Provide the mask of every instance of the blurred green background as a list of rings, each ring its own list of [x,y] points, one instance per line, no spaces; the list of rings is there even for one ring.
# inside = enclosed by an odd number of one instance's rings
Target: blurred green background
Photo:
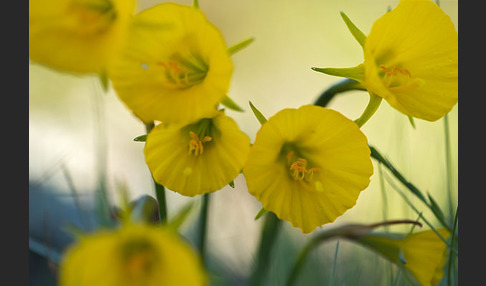
[[[145,126],[136,119],[117,97],[113,90],[103,94],[97,78],[88,76],[80,77],[61,73],[30,62],[29,67],[29,221],[30,236],[38,242],[65,246],[69,241],[69,236],[56,243],[56,237],[63,236],[60,226],[70,218],[68,209],[53,206],[55,201],[64,206],[76,204],[72,192],[74,188],[82,208],[88,211],[92,206],[93,194],[100,168],[105,170],[111,197],[114,202],[118,201],[117,182],[126,183],[132,200],[144,194],[155,196],[150,174],[144,162],[143,144],[132,139],[145,133]],[[386,12],[389,7],[394,8],[399,1],[333,0],[269,0],[265,1],[201,0],[198,4],[209,20],[219,28],[229,46],[253,36],[255,40],[250,46],[232,56],[234,69],[229,95],[245,112],[226,111],[253,142],[260,125],[247,105],[249,100],[268,118],[283,108],[296,107],[314,102],[321,92],[341,79],[313,71],[310,67],[351,67],[363,62],[362,49],[347,29],[339,13],[343,11],[367,35],[374,21]],[[453,188],[448,193],[444,119],[434,122],[415,119],[416,128],[412,127],[407,117],[392,108],[384,100],[377,112],[362,128],[371,145],[375,147],[393,163],[405,177],[425,193],[430,193],[448,216],[451,199],[454,211],[457,204],[458,163],[458,105],[448,115],[452,170],[451,180]],[[253,220],[262,205],[246,191],[245,179],[241,175],[235,179],[235,189],[227,187],[211,195],[208,229],[208,250],[218,258],[222,265],[233,270],[231,284],[221,278],[222,285],[238,285],[239,277],[246,277],[253,266],[262,220]],[[385,279],[390,268],[387,262],[367,250],[340,240],[339,260],[334,264],[335,243],[327,243],[311,256],[312,261],[303,271],[301,285],[310,285],[328,280],[332,266],[336,268],[336,285],[355,279],[363,285],[389,285]],[[329,228],[345,223],[373,223],[387,219],[417,219],[418,216],[385,180],[384,191],[380,184],[380,170],[374,160],[375,171],[369,187],[361,193],[356,205],[333,223],[322,228]],[[271,268],[268,285],[281,285],[283,273],[295,259],[296,251],[312,234],[304,235],[285,221],[282,235],[277,243],[276,262]],[[337,96],[328,106],[355,120],[368,104],[367,92],[356,91]],[[188,201],[199,201],[200,197],[189,198],[167,191],[169,217]],[[458,1],[440,1],[440,6],[451,18],[458,30]],[[422,203],[410,197],[420,212],[436,226],[440,226]],[[166,1],[139,0],[138,11]],[[409,226],[396,226],[391,229],[402,232],[409,230]],[[192,225],[189,220],[184,231],[190,236]],[[98,163],[98,158],[106,158],[105,165]],[[191,5],[193,1],[171,1]],[[197,215],[196,211],[191,214],[194,221]],[[355,257],[367,257],[366,262]],[[45,199],[47,194],[54,199]]]

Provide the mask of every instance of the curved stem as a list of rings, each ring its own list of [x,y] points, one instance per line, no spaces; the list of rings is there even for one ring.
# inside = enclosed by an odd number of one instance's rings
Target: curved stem
[[[376,111],[380,105],[383,98],[374,94],[370,93],[370,99],[368,104],[365,110],[359,118],[354,121],[358,124],[360,128],[369,120]]]
[[[319,106],[326,107],[329,103],[337,94],[349,91],[356,90],[366,90],[358,81],[346,78],[336,83],[324,91],[317,99],[314,103],[314,104]]]

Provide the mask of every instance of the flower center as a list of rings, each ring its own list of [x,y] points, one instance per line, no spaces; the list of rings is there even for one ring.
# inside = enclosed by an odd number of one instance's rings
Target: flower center
[[[379,68],[381,68],[380,74],[382,77],[384,85],[389,89],[393,91],[407,91],[415,88],[421,85],[422,81],[419,79],[412,77],[411,73],[407,69],[401,68],[397,66],[388,67],[384,65],[380,65]]]
[[[186,126],[181,129],[183,138],[189,134],[188,141],[188,154],[196,156],[202,155],[208,142],[213,143],[215,138],[219,138],[220,134],[219,129],[215,125],[212,118],[204,118],[192,124]]]
[[[160,61],[155,64],[163,68],[163,74],[164,82],[167,87],[175,89],[185,89],[200,83],[204,80],[208,72],[209,68],[205,61],[201,57],[193,55],[185,57],[179,56],[175,56],[167,62]]]
[[[112,23],[117,18],[117,14],[113,4],[110,0],[102,0],[84,1],[78,0],[72,2],[69,7],[68,13],[72,14],[74,19],[77,19],[78,27],[78,31],[80,34],[87,35],[100,34],[106,32]]]
[[[193,155],[197,156],[202,154],[204,150],[203,144],[212,140],[212,137],[208,136],[203,136],[205,137],[201,140],[200,140],[198,135],[190,130],[189,134],[191,138],[189,142],[189,154],[193,154]]]
[[[143,239],[134,239],[136,240],[131,240],[124,244],[122,249],[123,261],[124,268],[130,276],[134,277],[142,275],[147,274],[153,266],[158,260],[152,244],[147,241]]]
[[[321,170],[318,168],[311,168],[307,169],[307,164],[308,164],[306,159],[295,156],[295,152],[294,151],[290,151],[286,156],[288,164],[289,164],[289,169],[291,177],[295,180],[303,181],[304,180],[312,180],[314,172],[317,172]]]

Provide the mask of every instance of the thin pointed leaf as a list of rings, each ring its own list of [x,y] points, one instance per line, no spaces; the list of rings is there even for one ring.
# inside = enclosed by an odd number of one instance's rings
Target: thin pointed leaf
[[[364,47],[366,37],[363,32],[361,32],[347,16],[344,12],[341,11],[340,13],[346,25],[351,33],[361,46]]]
[[[134,138],[133,141],[140,142],[146,142],[147,134],[143,134],[145,135],[141,135]]]
[[[412,116],[408,116],[409,121],[413,128],[415,129],[416,127],[414,122],[414,118]]]
[[[250,108],[251,108],[255,116],[260,123],[260,124],[264,124],[267,120],[259,110],[253,105],[251,101],[249,101]]]
[[[430,194],[427,194],[430,202],[430,207],[432,211],[440,221],[445,221],[445,219],[444,215],[442,211],[437,203]]]
[[[190,201],[192,202],[187,203],[184,207],[183,206],[175,216],[175,218],[171,220],[168,224],[168,227],[176,231],[178,230],[178,229],[183,223],[186,219],[193,208],[194,204],[194,202]]]
[[[328,75],[343,77],[347,78],[352,79],[359,82],[363,82],[364,78],[364,64],[357,65],[359,66],[348,68],[322,68],[312,67],[311,69],[318,72],[324,73]]]
[[[106,71],[102,71],[98,76],[100,80],[100,82],[103,88],[104,92],[107,92],[109,88],[109,82],[108,73],[107,75]]]
[[[247,39],[236,44],[232,46],[227,49],[229,54],[232,55],[246,47],[251,43],[254,41],[254,37],[250,37],[252,38]]]
[[[230,97],[226,96],[225,96],[221,102],[221,104],[230,109],[235,111],[242,112],[244,111],[241,107],[234,102]]]
[[[262,217],[262,216],[268,212],[267,210],[266,210],[262,207],[255,217],[254,219],[255,221]]]

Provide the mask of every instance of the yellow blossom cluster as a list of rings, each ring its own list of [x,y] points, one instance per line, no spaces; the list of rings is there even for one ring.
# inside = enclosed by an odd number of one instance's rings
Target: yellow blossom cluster
[[[155,124],[147,135],[144,150],[145,161],[155,181],[172,191],[191,197],[217,191],[229,184],[242,172],[247,184],[248,192],[261,202],[263,208],[307,233],[335,220],[355,205],[361,192],[368,187],[373,170],[367,138],[357,123],[335,110],[315,105],[304,105],[298,108],[285,108],[262,122],[254,143],[220,107],[229,90],[233,69],[231,54],[219,29],[210,22],[198,7],[169,3],[158,4],[136,14],[134,0],[59,0],[46,2],[31,0],[29,10],[29,56],[31,60],[59,70],[76,73],[107,74],[117,95],[130,111],[145,124]],[[364,63],[348,69],[318,68],[314,70],[355,80],[373,96],[382,98],[399,111],[409,116],[434,121],[445,115],[458,102],[457,79],[457,34],[450,20],[437,5],[428,0],[401,0],[397,7],[376,20],[367,38],[346,18],[353,34],[363,47]],[[161,280],[167,285],[204,285],[207,281],[194,253],[172,233],[158,227],[125,224],[119,229],[84,237],[67,254],[61,277],[61,285],[155,285]],[[414,235],[400,242],[368,237],[362,239],[362,244],[399,245],[404,248],[410,270],[421,284],[437,283],[441,275],[423,271],[411,257],[420,243],[432,240],[433,233]],[[428,262],[433,270],[442,262],[443,247]],[[97,263],[83,263],[94,257]],[[53,52],[53,46],[61,48]]]

